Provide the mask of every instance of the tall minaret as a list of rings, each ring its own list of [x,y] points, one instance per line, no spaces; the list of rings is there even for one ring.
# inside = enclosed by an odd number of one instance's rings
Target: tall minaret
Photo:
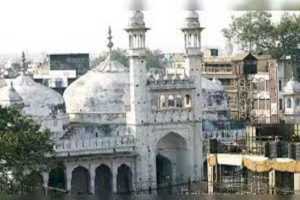
[[[201,33],[203,29],[200,25],[199,20],[199,16],[196,10],[189,10],[185,19],[184,28],[183,26],[182,30],[184,34],[185,50],[185,73],[190,79],[194,81],[195,87],[195,93],[192,98],[194,103],[194,113],[196,121],[201,119],[201,106],[197,104],[201,103],[201,75],[202,59],[203,55],[201,51]]]
[[[192,76],[199,71],[200,71],[201,67],[202,58],[201,47],[201,33],[204,28],[201,27],[199,21],[199,16],[196,10],[189,10],[185,19],[184,26],[182,30],[184,34],[185,52],[187,62],[186,69],[185,68],[187,76]]]
[[[201,71],[202,63],[201,40],[201,33],[203,29],[200,25],[199,20],[199,16],[196,10],[189,10],[185,19],[184,26],[182,30],[184,34],[185,50],[185,72],[188,77],[193,81],[194,85],[194,90],[192,94],[192,103],[193,113],[194,129],[193,133],[194,143],[194,176],[196,180],[201,178],[202,159],[202,100],[201,93],[202,89],[201,84]]]
[[[129,124],[136,125],[141,125],[147,122],[148,109],[149,105],[148,98],[148,94],[146,88],[147,78],[147,74],[145,58],[146,50],[145,43],[147,30],[149,30],[145,25],[143,12],[140,10],[135,10],[130,18],[128,26],[126,30],[129,36],[129,52],[130,78],[130,107],[131,111],[128,119]]]

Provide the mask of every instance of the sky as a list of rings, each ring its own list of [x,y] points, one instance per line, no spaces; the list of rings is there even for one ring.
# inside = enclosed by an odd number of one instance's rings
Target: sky
[[[128,0],[0,0],[0,54],[25,52],[34,53],[44,52],[49,53],[59,53],[100,52],[106,49],[107,37],[107,30],[109,25],[112,27],[114,47],[127,48],[128,42],[127,35],[124,29],[127,25],[129,13],[128,8]],[[145,13],[146,25],[151,29],[147,35],[147,46],[151,49],[160,49],[165,52],[179,52],[183,50],[183,38],[180,30],[184,19],[183,0],[151,0],[151,4],[148,2],[148,9]],[[231,15],[238,13],[227,10],[233,1],[237,2],[242,0],[203,0],[200,15],[200,20],[201,24],[205,29],[202,36],[203,46],[224,48],[224,40],[220,30],[229,24]],[[274,5],[279,5],[281,0],[272,0]],[[279,14],[275,12],[274,16],[278,18]]]

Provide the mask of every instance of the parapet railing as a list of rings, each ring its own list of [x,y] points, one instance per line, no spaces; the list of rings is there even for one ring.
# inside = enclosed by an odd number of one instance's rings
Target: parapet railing
[[[125,136],[109,137],[89,139],[73,140],[62,140],[55,143],[54,149],[57,155],[58,156],[81,155],[100,153],[104,153],[125,152],[130,152],[134,151],[135,145],[135,140],[134,136],[130,135]]]

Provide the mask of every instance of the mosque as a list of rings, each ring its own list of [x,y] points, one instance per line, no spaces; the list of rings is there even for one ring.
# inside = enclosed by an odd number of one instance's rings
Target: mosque
[[[143,12],[138,10],[133,12],[126,30],[129,40],[128,54],[130,63],[128,69],[108,55],[105,61],[82,76],[71,84],[64,93],[63,97],[51,89],[34,82],[30,76],[23,73],[15,79],[0,83],[0,105],[5,106],[18,105],[24,114],[32,117],[45,128],[49,128],[53,133],[53,139],[55,143],[56,160],[60,163],[57,167],[52,168],[42,174],[45,187],[57,187],[73,193],[89,193],[116,192],[120,193],[161,188],[171,185],[177,185],[201,180],[204,160],[202,129],[202,121],[206,118],[218,119],[219,114],[228,111],[225,93],[220,82],[216,80],[211,81],[201,77],[202,54],[201,49],[201,33],[203,29],[200,25],[197,11],[188,11],[182,30],[184,36],[185,58],[185,75],[164,76],[147,74],[145,57],[146,45],[146,34],[149,29],[145,24]],[[109,41],[108,45],[110,52],[113,46],[111,32],[109,32]]]

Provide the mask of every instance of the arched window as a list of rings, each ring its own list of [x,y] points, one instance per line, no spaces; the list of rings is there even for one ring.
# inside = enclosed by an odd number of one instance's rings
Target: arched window
[[[166,108],[166,99],[164,95],[161,95],[160,98],[160,108]]]
[[[168,107],[175,107],[175,100],[173,95],[170,95],[168,98]]]
[[[296,107],[300,107],[300,99],[298,97],[296,100]]]
[[[176,98],[175,102],[176,100],[176,106],[177,108],[181,108],[183,106],[182,97],[179,95],[177,95]]]
[[[287,108],[291,108],[292,107],[291,103],[292,105],[291,100],[291,98],[288,98],[287,101]]]
[[[185,95],[185,107],[191,107],[191,96],[189,95]]]

